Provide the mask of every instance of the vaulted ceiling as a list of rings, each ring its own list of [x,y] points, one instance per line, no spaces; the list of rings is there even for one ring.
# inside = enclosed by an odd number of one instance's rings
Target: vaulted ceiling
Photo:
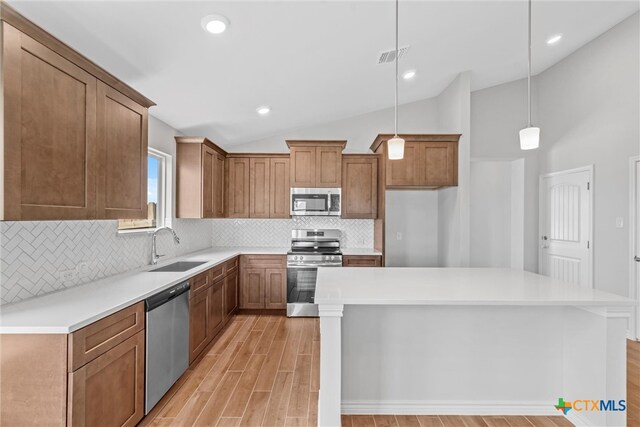
[[[227,146],[247,142],[289,129],[313,125],[393,106],[393,64],[378,65],[379,52],[394,48],[394,1],[18,1],[14,0],[9,3],[26,16],[90,58],[156,102],[150,113],[184,133],[207,136]],[[527,2],[519,0],[497,1],[414,1],[400,0],[400,46],[410,45],[410,49],[400,62],[400,70],[416,69],[418,73],[413,80],[400,82],[400,102],[404,103],[435,96],[461,71],[471,70],[474,90],[526,77]],[[533,2],[533,72],[539,73],[637,11],[638,1],[538,1]],[[231,23],[227,32],[217,36],[204,32],[200,23],[203,16],[216,13],[226,16]],[[555,45],[547,45],[546,40],[555,33],[563,33],[563,39]],[[259,116],[255,109],[266,104],[273,110],[266,116]]]

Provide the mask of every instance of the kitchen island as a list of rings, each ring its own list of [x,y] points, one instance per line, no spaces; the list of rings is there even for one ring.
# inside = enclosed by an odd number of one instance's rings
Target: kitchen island
[[[315,301],[318,305],[321,321],[321,376],[319,402],[319,425],[324,426],[340,425],[340,413],[359,414],[557,415],[557,400],[615,400],[615,408],[620,409],[620,401],[626,399],[626,332],[634,301],[624,297],[571,285],[529,272],[505,269],[426,268],[320,268],[318,275]],[[577,407],[565,415],[576,424],[605,426],[626,425],[626,411],[587,411]]]

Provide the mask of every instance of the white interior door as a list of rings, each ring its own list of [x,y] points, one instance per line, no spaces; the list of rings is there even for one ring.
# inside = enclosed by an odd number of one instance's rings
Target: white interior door
[[[630,183],[630,227],[631,235],[630,254],[631,258],[630,279],[631,286],[630,297],[637,299],[640,294],[640,157],[636,157],[631,160],[630,171],[631,176]],[[635,335],[635,339],[640,339],[640,306],[636,308],[635,332],[632,328],[632,335]]]
[[[593,184],[592,177],[592,167],[578,169],[541,176],[540,189],[540,273],[556,279],[576,284],[585,287],[592,287],[592,246],[591,239],[592,201]]]

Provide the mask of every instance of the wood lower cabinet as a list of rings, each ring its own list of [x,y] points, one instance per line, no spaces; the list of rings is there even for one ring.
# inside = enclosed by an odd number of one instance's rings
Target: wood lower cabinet
[[[342,207],[341,218],[352,218],[373,219],[377,218],[378,172],[378,160],[376,155],[343,155],[342,166]]]
[[[286,257],[278,255],[247,255],[241,257],[240,303],[240,309],[282,309],[286,308]]]
[[[209,342],[209,326],[211,298],[211,289],[207,288],[197,293],[191,295],[189,303],[189,315],[190,319],[189,330],[190,363],[192,363]]]
[[[236,270],[225,277],[224,282],[224,311],[225,319],[232,315],[234,311],[238,308],[239,275],[238,270]]]
[[[346,256],[346,254],[343,258],[343,267],[382,267],[382,256],[378,255],[362,256],[356,256],[352,255]]]
[[[291,187],[298,188],[336,188],[341,187],[342,175],[342,153],[347,141],[299,141],[287,140],[286,142],[290,149],[290,181]]]
[[[144,417],[145,333],[141,331],[89,363],[69,375],[68,425],[76,427],[105,426],[135,426]]]
[[[286,269],[279,268],[275,269],[265,269],[265,297],[264,308],[269,309],[286,309],[286,289],[287,285],[286,278]]]
[[[176,161],[177,191],[176,213],[178,218],[221,218],[225,216],[225,159],[226,153],[206,138],[196,137],[175,137],[177,157]]]
[[[211,288],[211,293],[209,311],[209,316],[207,328],[208,328],[208,333],[212,338],[222,328],[225,317],[224,296],[224,278],[214,282]]]
[[[2,37],[2,92],[4,111],[2,131],[4,164],[4,208],[0,212],[1,220],[65,220],[146,218],[146,192],[147,109],[154,104],[63,43],[20,15],[5,2],[0,2],[0,13]]]

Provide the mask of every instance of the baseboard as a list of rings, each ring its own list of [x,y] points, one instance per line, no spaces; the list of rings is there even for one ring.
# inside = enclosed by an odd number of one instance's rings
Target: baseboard
[[[556,416],[562,414],[553,406],[553,402],[542,402],[490,401],[342,401],[341,412],[348,415],[369,414],[376,415],[381,414],[408,415],[518,415],[543,416]]]
[[[583,416],[580,412],[573,410],[572,410],[568,412],[568,414],[564,416],[576,427],[589,426],[591,425]]]

